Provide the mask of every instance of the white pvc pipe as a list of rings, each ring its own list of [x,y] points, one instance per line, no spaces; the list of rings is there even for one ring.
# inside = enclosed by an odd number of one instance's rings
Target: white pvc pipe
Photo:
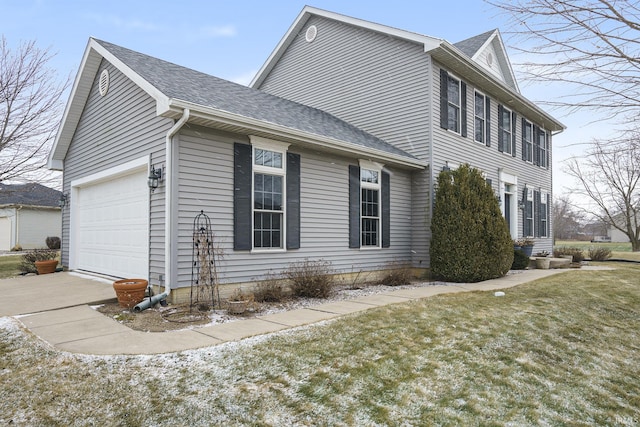
[[[172,246],[172,226],[173,184],[172,180],[173,154],[172,146],[173,138],[176,134],[189,119],[190,112],[189,108],[185,108],[181,117],[172,127],[167,133],[165,143],[165,219],[165,285],[164,289],[165,299],[170,294],[171,290],[170,282],[172,275],[172,264],[171,260]]]

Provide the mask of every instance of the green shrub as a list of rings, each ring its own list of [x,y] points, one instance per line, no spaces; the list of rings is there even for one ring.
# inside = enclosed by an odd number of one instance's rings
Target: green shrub
[[[411,269],[411,265],[407,263],[394,262],[389,264],[387,268],[388,272],[386,274],[380,282],[380,284],[390,286],[400,286],[410,284],[413,278],[413,274]]]
[[[522,250],[514,250],[514,259],[511,268],[513,270],[523,270],[529,267],[530,259]]]
[[[601,247],[590,247],[588,253],[589,258],[593,261],[604,261],[610,258],[611,258],[612,254],[611,250],[607,248]]]
[[[290,264],[284,275],[290,282],[291,289],[294,296],[300,297],[327,298],[331,295],[334,285],[330,266],[330,262],[322,260],[313,261],[308,259]]]
[[[37,271],[35,264],[36,261],[52,260],[57,258],[58,254],[58,250],[46,249],[33,249],[23,254],[19,268],[21,272],[26,273],[36,273]]]
[[[281,302],[287,298],[287,294],[284,286],[282,277],[272,273],[268,273],[265,277],[257,283],[253,292],[255,300],[258,302]]]
[[[513,244],[506,221],[501,213],[498,201],[491,187],[482,176],[480,171],[468,165],[464,165],[453,171],[442,171],[439,175],[431,227],[432,235],[430,252],[431,256],[431,271],[435,278],[456,282],[475,282],[504,276],[512,266],[514,253]]]
[[[559,247],[554,249],[554,257],[560,257],[564,255],[573,255],[573,262],[579,263],[584,260],[584,254],[581,248],[574,247]]]

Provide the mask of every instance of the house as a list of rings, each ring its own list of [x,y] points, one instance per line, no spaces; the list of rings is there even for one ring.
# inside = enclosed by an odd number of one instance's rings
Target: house
[[[23,249],[34,249],[46,247],[45,239],[50,236],[60,236],[61,230],[61,211],[59,204],[62,193],[58,191],[37,183],[15,184],[6,184],[0,183],[0,250],[7,251],[19,247]]]
[[[514,236],[534,235],[541,250],[552,247],[548,208],[551,192],[551,135],[564,127],[520,94],[498,33],[494,31],[454,46],[448,42],[316,9],[305,7],[249,88],[95,39],[89,40],[49,161],[49,168],[64,171],[63,190],[69,202],[63,211],[63,266],[122,278],[142,277],[171,289],[174,301],[187,296],[192,279],[194,217],[202,211],[210,217],[216,242],[225,255],[219,266],[220,282],[235,285],[253,282],[307,258],[329,260],[337,273],[376,272],[395,262],[411,262],[415,268],[429,268],[429,218],[434,183],[439,170],[466,162],[483,170],[495,188]],[[148,188],[150,175],[159,185]]]

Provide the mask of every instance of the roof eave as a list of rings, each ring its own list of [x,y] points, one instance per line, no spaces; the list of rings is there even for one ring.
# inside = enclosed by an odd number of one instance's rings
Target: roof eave
[[[158,113],[163,110],[168,102],[168,98],[154,86],[140,76],[100,44],[97,40],[90,38],[84,53],[82,61],[74,82],[69,99],[66,105],[62,120],[48,158],[47,167],[52,170],[62,171],[64,167],[64,160],[72,139],[89,96],[93,81],[103,58],[109,62],[156,100]]]
[[[405,168],[421,170],[427,167],[428,163],[418,159],[391,153],[382,150],[360,146],[350,142],[324,136],[253,118],[232,113],[222,110],[191,103],[183,100],[171,99],[169,103],[169,109],[164,112],[162,116],[176,118],[186,108],[190,109],[192,119],[199,118],[216,124],[230,125],[244,130],[247,135],[254,134],[259,134],[317,148],[320,147],[330,151],[365,159],[370,159]]]
[[[497,79],[491,75],[472,60],[462,53],[459,49],[444,40],[437,48],[433,49],[428,52],[433,58],[444,65],[455,67],[462,64],[462,68],[455,68],[457,74],[462,74],[461,77],[469,78],[481,82],[483,88],[490,88],[493,92],[501,97],[503,102],[508,106],[526,114],[527,118],[544,126],[545,129],[554,132],[560,132],[566,129],[566,126],[520,94],[509,87],[503,82]]]
[[[249,87],[256,88],[260,86],[296,36],[298,35],[311,16],[319,16],[363,28],[394,37],[418,43],[424,45],[425,52],[435,47],[440,43],[440,39],[435,38],[404,30],[344,15],[329,11],[309,6],[305,6],[273,51],[267,59],[249,85]]]

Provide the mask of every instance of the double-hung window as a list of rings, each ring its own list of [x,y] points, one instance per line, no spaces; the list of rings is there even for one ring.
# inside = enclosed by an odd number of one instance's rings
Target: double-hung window
[[[474,106],[475,116],[474,137],[475,141],[479,142],[484,144],[486,142],[485,138],[486,120],[486,99],[484,95],[478,92],[475,92],[475,108]]]
[[[254,144],[253,149],[253,248],[258,249],[284,249],[285,228],[282,226],[286,223],[284,219],[285,213],[286,147],[262,147]]]
[[[533,162],[533,125],[529,122],[523,119],[522,122],[523,126],[522,130],[523,154],[523,160],[529,162]]]
[[[359,165],[349,165],[349,247],[362,249],[385,248],[390,247],[391,229],[390,174],[383,169],[383,165],[369,160],[359,159]]]
[[[378,168],[377,170],[361,168],[360,173],[361,197],[361,208],[360,212],[361,218],[361,247],[380,247],[380,240],[381,192],[380,179],[381,172]]]
[[[538,135],[539,162],[539,166],[546,168],[547,166],[547,139],[546,132],[541,129]]]
[[[448,115],[448,129],[457,133],[461,133],[460,125],[461,127],[461,97],[460,80],[457,79],[449,75],[447,79],[447,96],[448,106],[447,111]]]
[[[539,234],[540,237],[548,237],[548,194],[543,192],[540,193],[539,220],[540,227]]]
[[[501,147],[502,151],[509,154],[512,154],[512,121],[512,115],[511,111],[503,107],[499,110],[499,127]]]
[[[524,237],[534,237],[534,194],[533,189],[527,187],[526,192],[525,204],[524,215],[524,224],[523,231]]]

